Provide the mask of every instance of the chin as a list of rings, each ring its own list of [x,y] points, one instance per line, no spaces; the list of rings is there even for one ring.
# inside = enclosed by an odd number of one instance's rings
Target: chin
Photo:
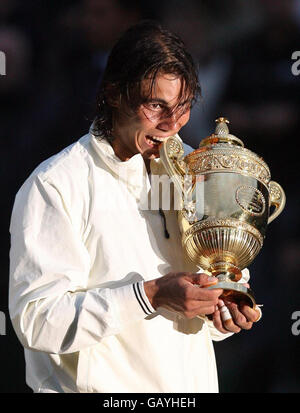
[[[144,159],[148,159],[149,160],[153,159],[161,157],[160,156],[160,154],[158,150],[154,152],[153,150],[147,150],[145,151],[144,151],[142,155]]]
[[[150,159],[155,159],[160,157],[160,154],[158,153],[155,153],[151,154],[146,158],[148,159],[152,160]]]

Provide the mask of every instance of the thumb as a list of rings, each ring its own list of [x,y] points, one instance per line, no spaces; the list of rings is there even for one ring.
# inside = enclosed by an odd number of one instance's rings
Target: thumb
[[[218,279],[216,277],[210,276],[204,273],[193,273],[195,274],[191,274],[190,281],[193,284],[200,285],[198,286],[204,287],[208,287],[212,285],[214,285],[218,283]]]

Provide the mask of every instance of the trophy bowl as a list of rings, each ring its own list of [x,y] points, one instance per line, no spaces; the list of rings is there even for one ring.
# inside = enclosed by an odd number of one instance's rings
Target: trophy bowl
[[[272,221],[281,213],[285,205],[285,194],[280,185],[271,179],[269,167],[262,158],[246,148],[240,139],[229,133],[228,125],[229,121],[225,118],[221,117],[216,120],[217,124],[214,133],[201,141],[199,148],[185,156],[182,142],[178,135],[170,137],[160,148],[160,156],[165,168],[175,185],[180,201],[178,211],[178,221],[182,236],[183,247],[191,260],[203,270],[217,277],[219,283],[207,288],[222,288],[224,292],[222,297],[235,302],[245,301],[254,308],[256,304],[253,291],[240,282],[242,275],[241,271],[251,263],[262,248],[267,226]]]

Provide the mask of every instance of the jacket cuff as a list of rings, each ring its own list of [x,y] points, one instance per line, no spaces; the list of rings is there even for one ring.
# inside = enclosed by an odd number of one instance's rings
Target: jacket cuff
[[[133,284],[133,288],[136,298],[140,305],[146,315],[150,315],[154,313],[156,311],[152,306],[145,292],[144,287],[144,281],[140,281],[142,282],[137,282]]]
[[[144,281],[141,281],[130,284],[118,288],[112,289],[110,293],[116,318],[119,320],[120,326],[134,322],[139,321],[152,314],[156,311],[151,305],[145,293],[144,288]]]

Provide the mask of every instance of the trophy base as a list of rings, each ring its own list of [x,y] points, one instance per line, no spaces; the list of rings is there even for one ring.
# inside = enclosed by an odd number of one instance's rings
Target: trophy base
[[[242,273],[240,269],[236,266],[229,262],[218,261],[211,264],[210,271],[212,275],[218,279],[218,283],[206,288],[213,289],[219,288],[223,289],[223,293],[220,298],[239,304],[243,302],[247,304],[253,308],[256,306],[254,295],[251,289],[246,287],[243,283],[239,282],[242,277]]]
[[[247,304],[253,308],[257,305],[252,290],[243,285],[243,284],[231,281],[219,281],[217,284],[207,287],[209,289],[224,289],[223,294],[219,297],[222,299],[228,300],[228,301],[237,303],[238,304],[242,302]]]

